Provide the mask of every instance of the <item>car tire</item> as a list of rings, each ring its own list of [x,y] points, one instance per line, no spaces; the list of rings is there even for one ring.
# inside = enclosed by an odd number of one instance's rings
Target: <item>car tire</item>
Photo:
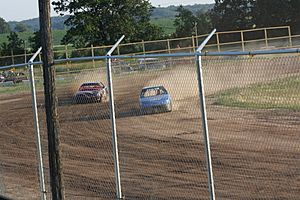
[[[141,115],[147,115],[147,110],[143,108],[141,108],[140,111]]]
[[[100,98],[96,100],[96,102],[101,103],[102,101],[102,96],[100,96]]]

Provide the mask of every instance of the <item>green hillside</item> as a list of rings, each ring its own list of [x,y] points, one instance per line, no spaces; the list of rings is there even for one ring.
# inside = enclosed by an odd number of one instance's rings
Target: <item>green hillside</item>
[[[177,14],[176,9],[177,11],[178,6],[169,6],[167,7],[157,7],[153,9],[151,17],[151,20],[160,20],[171,19],[175,18],[176,14]],[[29,29],[31,31],[35,31],[39,30],[39,19],[37,18],[32,18],[34,19],[29,19],[18,22],[14,21],[10,21],[8,22],[12,31],[15,27],[17,23],[20,23],[26,25]],[[64,24],[64,21],[68,18],[68,14],[64,16],[56,16],[51,18],[52,29],[57,30],[63,30],[67,28]],[[199,11],[202,12],[206,12],[211,9],[212,9],[214,4],[193,4],[195,5],[191,5],[183,6],[183,7],[195,13]]]
[[[170,18],[163,18],[159,19],[151,19],[151,21],[152,23],[157,25],[163,29],[163,31],[167,34],[173,34],[171,33],[175,32],[175,28],[173,24],[174,23],[174,19]],[[60,45],[62,39],[66,33],[66,30],[53,30],[53,39],[54,45]],[[33,36],[33,32],[21,32],[23,33],[18,33],[19,37],[24,40],[25,40],[27,44],[29,43],[28,38],[32,36]],[[10,34],[0,34],[0,44],[7,42],[7,36]]]
[[[179,6],[169,6],[167,7],[160,7],[154,8],[152,14],[151,18],[151,22],[161,27],[165,34],[169,35],[175,32],[174,21],[175,17],[177,13],[176,10]],[[66,28],[64,22],[69,16],[57,16],[57,17],[51,17],[53,32],[53,39],[54,45],[59,45],[62,39],[66,33]],[[39,22],[38,18],[31,19],[25,20],[19,22],[13,21],[8,22],[13,31],[17,23],[21,23],[27,26],[31,30],[28,32],[17,33],[21,39],[25,40],[28,45],[28,38],[33,35],[33,32],[39,29]],[[205,12],[212,8],[214,4],[197,4],[193,5],[183,6],[195,13],[196,11]],[[0,44],[7,41],[7,34],[0,34]]]
[[[175,18],[159,18],[157,19],[151,19],[151,22],[156,25],[160,27],[161,27],[164,32],[164,33],[168,35],[173,33],[175,32],[174,19]]]

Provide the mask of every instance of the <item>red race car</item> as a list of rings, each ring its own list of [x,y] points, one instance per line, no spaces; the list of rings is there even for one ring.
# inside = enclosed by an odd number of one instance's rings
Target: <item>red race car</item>
[[[107,99],[107,93],[108,95],[107,87],[101,82],[88,82],[81,84],[81,85],[78,90],[75,94],[73,100],[76,103],[83,103],[98,102],[102,102],[102,101]]]

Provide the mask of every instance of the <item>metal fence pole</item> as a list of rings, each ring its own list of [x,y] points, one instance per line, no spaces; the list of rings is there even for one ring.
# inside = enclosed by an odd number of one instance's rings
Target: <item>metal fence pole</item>
[[[113,146],[114,166],[115,170],[116,188],[116,192],[117,199],[123,199],[121,188],[120,172],[119,163],[118,147],[117,136],[116,124],[115,113],[114,101],[113,90],[112,75],[111,70],[112,72],[111,62],[111,58],[108,56],[111,56],[112,52],[116,49],[119,44],[124,38],[124,34],[110,50],[107,54],[108,58],[106,59],[107,69],[107,75],[109,90],[109,96],[110,112],[112,127],[112,140]]]
[[[31,86],[32,100],[32,105],[34,117],[34,124],[35,130],[37,151],[37,155],[39,166],[39,178],[40,186],[41,200],[46,200],[46,192],[44,175],[43,166],[42,149],[41,144],[41,140],[39,126],[38,114],[37,105],[36,91],[35,87],[35,83],[33,67],[33,61],[38,54],[39,54],[42,48],[39,48],[38,50],[29,61],[30,82]]]
[[[206,109],[206,108],[203,79],[202,66],[201,57],[202,56],[198,55],[196,56],[197,62],[197,70],[198,86],[199,92],[200,106],[202,117],[202,124],[204,135],[205,145],[205,149],[207,165],[208,179],[208,183],[210,195],[210,200],[215,200],[214,183],[213,179],[212,162],[211,156],[210,147],[209,137],[207,120]],[[198,51],[200,55],[202,50],[206,44],[216,31],[216,29],[214,29],[211,33],[202,43],[197,50]]]

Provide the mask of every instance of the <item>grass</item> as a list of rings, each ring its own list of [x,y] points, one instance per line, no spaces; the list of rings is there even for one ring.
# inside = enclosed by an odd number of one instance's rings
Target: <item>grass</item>
[[[2,85],[1,83],[0,88],[0,94],[15,94],[21,92],[30,92],[30,83],[28,82],[22,82],[22,83]],[[37,89],[39,84],[40,83],[36,83]]]
[[[9,84],[1,84],[0,87],[0,95],[3,94],[15,94],[26,93],[30,93],[31,91],[30,83],[29,81],[25,81],[27,82],[23,82],[14,84],[13,83]],[[56,82],[57,86],[63,86],[71,83],[72,82],[72,78],[66,77],[68,78],[61,79],[58,77],[56,77]],[[43,88],[43,81],[41,80],[35,80],[36,91],[37,90],[42,90]]]
[[[221,93],[216,94],[216,104],[221,105],[233,107],[238,107],[254,109],[279,109],[300,110],[300,76],[291,77],[282,79],[275,80],[269,83],[263,83],[251,85],[247,87],[241,88],[235,88],[220,92]]]
[[[53,30],[53,44],[56,45],[60,45],[62,39],[66,33],[66,30]],[[23,33],[18,33],[19,38],[20,38],[25,41],[26,41],[27,45],[29,45],[29,40],[28,42],[29,37],[31,37],[33,36],[33,32],[21,32]],[[5,43],[3,42],[8,42],[7,37],[10,34],[0,34],[0,44]]]
[[[170,35],[176,31],[176,27],[174,25],[174,18],[161,18],[157,19],[152,19],[151,22],[156,25],[162,28],[162,29],[166,35]]]
[[[173,33],[175,32],[175,28],[173,24],[174,23],[174,19],[172,18],[161,18],[159,19],[152,19],[151,22],[156,25],[157,25],[163,29],[164,33],[168,35]],[[60,45],[62,40],[66,33],[66,30],[52,30],[53,36],[53,45]],[[28,38],[33,36],[33,32],[27,31],[29,32],[24,32],[18,33],[19,38],[20,38],[25,41],[26,41],[27,45],[29,44]],[[8,42],[7,37],[10,34],[0,34],[0,44],[5,43],[3,42]]]

